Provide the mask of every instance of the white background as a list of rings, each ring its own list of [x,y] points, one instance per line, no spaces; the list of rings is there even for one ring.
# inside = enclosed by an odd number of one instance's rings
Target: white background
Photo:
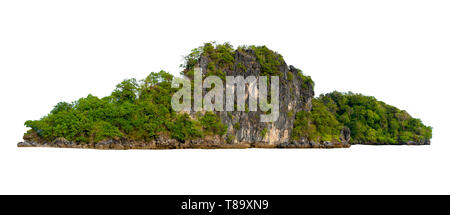
[[[450,1],[401,1],[397,0],[381,1],[243,1],[100,1],[88,0],[66,1],[40,1],[0,0],[0,90],[1,94],[0,119],[0,193],[9,194],[444,194],[450,194],[450,156],[448,104],[450,61]],[[355,146],[349,149],[323,150],[166,150],[158,151],[144,150],[110,151],[43,148],[16,148],[26,129],[22,124],[28,119],[38,119],[48,113],[58,101],[74,101],[91,93],[100,97],[108,95],[120,81],[126,78],[144,78],[149,72],[163,69],[178,75],[182,56],[207,41],[230,42],[235,46],[245,44],[266,45],[282,54],[288,63],[300,68],[316,81],[316,95],[334,90],[361,92],[403,109],[434,127],[432,146]]]

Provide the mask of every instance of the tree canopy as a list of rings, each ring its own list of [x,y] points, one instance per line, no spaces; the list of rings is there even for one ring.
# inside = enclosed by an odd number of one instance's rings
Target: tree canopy
[[[328,141],[334,139],[338,139],[341,130],[344,126],[349,128],[351,132],[352,143],[379,143],[392,144],[412,142],[422,142],[430,140],[432,136],[432,128],[424,125],[420,119],[413,118],[405,111],[386,104],[384,102],[376,100],[374,97],[357,94],[351,92],[345,93],[335,92],[318,96],[318,98],[313,99],[311,112],[302,111],[297,113],[293,135],[293,139],[307,138],[307,139]]]
[[[177,89],[171,88],[172,75],[164,71],[153,73],[143,80],[127,79],[118,84],[110,96],[101,98],[91,95],[71,103],[63,102],[57,104],[50,113],[39,120],[31,120],[24,123],[30,129],[24,138],[37,136],[45,141],[52,141],[57,138],[64,138],[70,141],[87,143],[96,142],[107,139],[124,137],[133,140],[139,140],[148,141],[163,133],[167,134],[180,141],[184,141],[194,138],[201,137],[205,134],[223,134],[225,129],[218,116],[212,113],[206,113],[197,120],[192,118],[187,114],[177,114],[171,107],[171,96]]]

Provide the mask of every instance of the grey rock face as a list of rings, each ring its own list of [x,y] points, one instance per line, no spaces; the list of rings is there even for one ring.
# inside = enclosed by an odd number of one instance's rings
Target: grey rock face
[[[301,78],[301,71],[292,66],[288,66],[284,61],[279,67],[281,74],[279,78],[279,96],[280,102],[279,112],[280,112],[278,120],[270,123],[264,122],[260,122],[261,110],[247,112],[243,111],[221,112],[216,112],[220,117],[223,123],[228,126],[227,136],[231,136],[235,137],[233,143],[245,142],[246,143],[265,143],[270,145],[274,145],[288,142],[290,138],[294,123],[295,115],[298,111],[305,110],[309,111],[311,108],[311,101],[314,96],[314,92],[312,84],[307,82]],[[244,52],[236,52],[234,62],[234,69],[225,71],[227,76],[242,76],[245,78],[248,76],[255,76],[258,80],[262,73],[262,69],[253,50],[249,49]],[[198,66],[202,69],[204,75],[206,75],[208,65],[210,61],[209,57],[202,56],[199,60]],[[248,106],[248,89],[246,89],[246,96],[245,101]],[[244,71],[237,65],[243,65],[247,71]],[[225,95],[223,104],[225,105]],[[234,125],[239,124],[239,126]]]
[[[342,142],[344,142],[348,143],[350,140],[351,136],[351,132],[349,128],[348,127],[344,127],[341,132],[341,137],[340,137]]]
[[[63,148],[70,147],[73,145],[77,145],[75,144],[77,143],[69,141],[63,138],[58,138],[56,139],[52,142],[49,144],[52,146],[59,147]]]
[[[294,141],[282,143],[277,145],[276,147],[279,148],[347,148],[351,146],[350,144],[343,142],[342,143],[336,142],[332,142],[326,141],[318,143],[317,143],[313,141],[308,141],[305,140],[301,141]]]
[[[25,141],[24,142],[20,142],[16,145],[19,147],[31,147],[37,145],[33,142],[29,142]]]

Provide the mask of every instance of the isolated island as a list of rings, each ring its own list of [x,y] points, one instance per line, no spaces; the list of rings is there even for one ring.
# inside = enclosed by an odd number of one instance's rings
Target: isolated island
[[[52,147],[75,148],[116,149],[164,149],[197,148],[334,148],[349,147],[354,144],[387,145],[429,145],[432,134],[432,128],[424,125],[420,119],[413,118],[405,111],[384,103],[372,97],[350,92],[344,93],[334,92],[314,97],[314,81],[299,69],[292,66],[288,66],[281,55],[263,46],[241,46],[235,49],[229,44],[206,43],[186,56],[181,75],[193,80],[194,68],[201,68],[203,78],[213,75],[225,80],[226,76],[271,76],[279,76],[279,115],[275,122],[261,122],[260,116],[268,113],[259,109],[255,111],[248,111],[248,88],[245,88],[245,110],[221,111],[190,111],[176,112],[171,105],[172,96],[180,89],[171,87],[174,76],[164,71],[149,74],[144,80],[127,79],[118,84],[110,96],[101,98],[91,95],[71,103],[59,102],[50,113],[39,120],[31,120],[24,123],[29,129],[24,135],[24,141],[19,143],[18,147]],[[203,95],[209,90],[205,89]]]

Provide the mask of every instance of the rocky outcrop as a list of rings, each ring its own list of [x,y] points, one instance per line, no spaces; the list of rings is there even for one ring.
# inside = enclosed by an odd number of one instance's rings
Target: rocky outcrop
[[[291,142],[282,143],[276,146],[278,148],[347,148],[351,146],[349,143],[345,142],[334,142],[326,141],[322,142],[308,141],[289,141]]]
[[[18,143],[18,147],[48,147],[71,148],[114,149],[166,149],[199,148],[211,149],[222,148],[348,148],[353,144],[376,145],[389,145],[384,143],[358,142],[351,138],[350,125],[323,119],[334,119],[336,113],[328,109],[324,111],[314,98],[314,84],[310,77],[304,75],[302,71],[292,66],[288,66],[281,56],[265,47],[239,48],[235,50],[224,49],[205,45],[203,53],[191,59],[193,63],[183,71],[186,76],[193,79],[191,72],[197,71],[193,68],[201,68],[203,77],[215,75],[225,80],[225,76],[240,77],[245,79],[250,76],[255,77],[258,84],[262,76],[269,76],[276,75],[279,79],[279,115],[276,121],[270,122],[261,122],[261,116],[267,114],[258,107],[256,111],[248,110],[250,91],[247,84],[245,88],[244,98],[247,110],[236,110],[236,105],[233,111],[218,111],[214,114],[208,113],[204,115],[187,111],[182,116],[193,124],[192,128],[182,124],[178,127],[189,130],[199,130],[198,134],[180,137],[174,136],[170,126],[174,119],[164,116],[167,120],[163,122],[159,121],[149,124],[155,127],[165,126],[168,128],[153,132],[150,137],[140,137],[141,141],[134,140],[140,138],[127,133],[120,135],[115,133],[125,132],[117,127],[108,131],[116,135],[104,136],[95,136],[95,132],[91,133],[83,131],[84,135],[75,134],[70,136],[71,138],[78,135],[85,138],[77,140],[90,141],[89,143],[74,142],[62,138],[58,138],[52,141],[45,141],[38,134],[42,129],[30,123],[31,130],[25,134],[23,142]],[[422,137],[423,141],[413,142],[401,142],[391,145],[430,145],[430,139]],[[223,93],[223,103],[226,107],[227,90],[224,86]],[[48,140],[57,137],[61,134],[48,129],[55,136],[44,137]],[[170,79],[166,79],[166,91],[170,92]],[[410,131],[411,138],[402,140],[420,140]],[[210,116],[215,121],[201,120]],[[127,120],[132,121],[136,118],[124,116]],[[209,90],[203,90],[203,97],[207,94]],[[212,131],[208,129],[208,125],[214,125]],[[149,119],[155,118],[156,114],[151,114]],[[146,127],[139,123],[138,128]],[[169,98],[171,94],[167,93],[165,98]],[[429,134],[421,136],[431,136],[431,127]],[[301,111],[296,121],[296,114]],[[237,100],[235,91],[235,106]],[[144,114],[136,117],[148,116]],[[99,140],[107,137],[111,139]],[[322,139],[331,141],[317,141]],[[145,130],[144,134],[151,133]],[[173,110],[167,105],[167,109]],[[106,121],[104,125],[110,125]],[[390,142],[396,142],[392,138]],[[310,120],[313,116],[315,121]],[[360,138],[365,141],[368,139]]]
[[[312,106],[311,102],[314,96],[313,82],[303,75],[301,71],[293,66],[289,66],[282,60],[276,69],[279,79],[279,116],[277,120],[273,122],[260,122],[260,116],[264,113],[259,109],[256,111],[234,111],[230,112],[224,111],[215,113],[220,117],[221,122],[227,126],[227,131],[225,135],[221,136],[216,135],[208,136],[198,139],[187,140],[182,142],[163,134],[153,140],[146,142],[129,140],[125,138],[111,139],[104,140],[96,143],[80,143],[69,141],[63,138],[59,138],[51,142],[42,141],[35,135],[18,144],[19,147],[34,147],[38,146],[45,147],[72,148],[113,149],[164,149],[187,148],[248,148],[252,147],[259,148],[334,148],[351,147],[348,143],[350,134],[349,130],[344,130],[340,142],[316,142],[307,140],[295,141],[290,138],[291,137],[296,113],[300,111],[310,111]],[[252,48],[234,52],[233,67],[223,70],[227,76],[242,76],[245,78],[249,76],[254,76],[258,81],[263,72],[263,67],[259,61],[255,52]],[[197,66],[202,69],[203,75],[207,76],[208,68],[212,62],[213,65],[218,63],[213,61],[207,56],[203,55],[198,59]],[[246,88],[246,93],[245,103],[248,104],[248,88]],[[191,117],[196,118],[195,112],[191,112]],[[226,97],[224,96],[224,105]]]
[[[279,80],[279,92],[280,114],[278,119],[274,122],[260,122],[260,117],[263,113],[258,107],[258,111],[249,111],[215,112],[220,116],[222,123],[228,126],[227,136],[234,137],[233,143],[247,142],[253,144],[268,144],[274,146],[283,143],[289,142],[294,123],[295,115],[298,111],[304,110],[309,111],[311,108],[311,101],[314,96],[313,83],[307,81],[302,79],[301,71],[292,66],[288,66],[283,60],[278,69],[280,73]],[[232,69],[225,70],[226,76],[242,76],[245,78],[249,76],[255,76],[258,82],[260,76],[262,76],[262,66],[258,61],[254,50],[250,49],[242,51],[235,51],[234,64]],[[212,61],[206,56],[202,56],[199,60],[198,65],[206,77],[208,70],[208,66]],[[248,88],[246,88],[246,96],[245,101],[248,105]]]
[[[185,142],[181,142],[164,136],[162,136],[150,142],[132,141],[125,139],[112,139],[101,141],[97,143],[79,143],[70,141],[60,138],[52,142],[40,142],[28,141],[26,140],[17,144],[18,147],[39,147],[62,148],[76,148],[91,149],[114,150],[141,149],[231,149],[254,148],[349,148],[351,145],[347,143],[341,143],[325,142],[317,143],[313,141],[290,141],[278,144],[268,144],[264,142],[249,143],[249,142],[228,143],[222,138],[218,136],[211,136],[199,139],[190,140]]]

